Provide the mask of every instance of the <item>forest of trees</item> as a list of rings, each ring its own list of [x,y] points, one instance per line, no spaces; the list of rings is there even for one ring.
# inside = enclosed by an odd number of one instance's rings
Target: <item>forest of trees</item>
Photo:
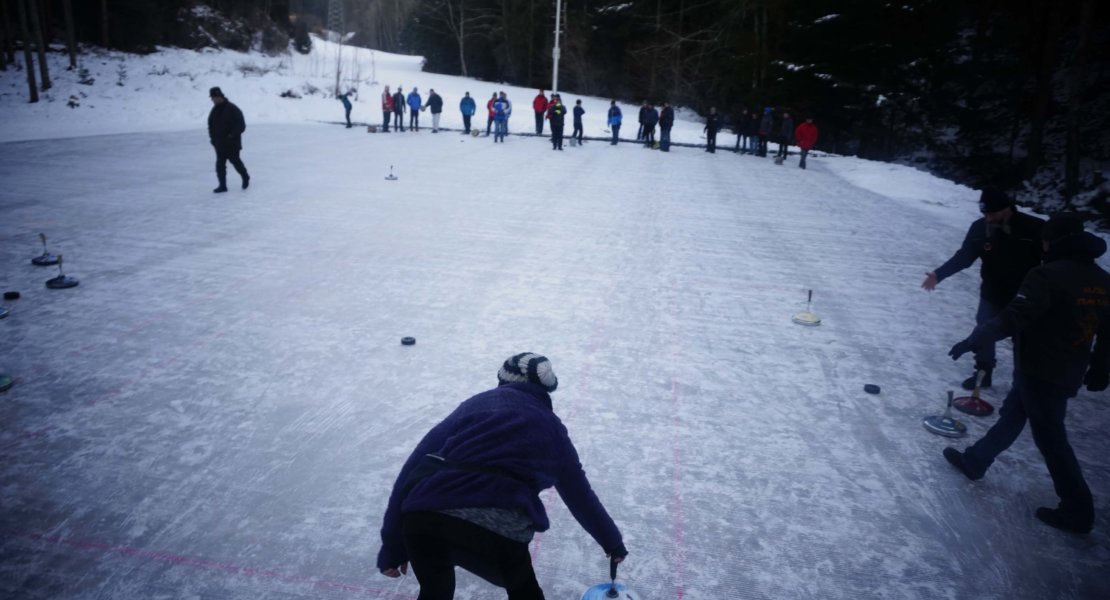
[[[1097,0],[902,0],[562,0],[560,89],[633,102],[665,99],[703,114],[713,105],[726,115],[768,106],[814,117],[822,132],[819,150],[917,164],[973,186],[994,185],[1069,202],[1082,193],[1097,210],[1107,211],[1110,137],[1104,133],[1110,113],[1110,3]],[[144,53],[156,45],[203,46],[213,42],[191,36],[184,10],[204,4],[238,23],[241,30],[218,44],[244,50],[259,32],[268,51],[289,51],[291,37],[335,23],[337,7],[352,44],[427,57],[427,70],[538,88],[551,86],[556,0],[82,0],[0,0],[2,66],[36,63],[33,54],[53,42],[73,48],[82,43]],[[43,68],[29,89],[50,85]]]

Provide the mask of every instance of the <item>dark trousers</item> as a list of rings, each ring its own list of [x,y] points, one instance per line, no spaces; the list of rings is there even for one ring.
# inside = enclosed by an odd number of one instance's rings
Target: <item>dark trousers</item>
[[[494,115],[493,117],[492,115],[488,117],[486,136],[490,135],[491,128],[495,121]]]
[[[240,158],[240,149],[236,148],[222,148],[216,147],[216,172],[220,187],[226,187],[226,163],[230,162],[238,174],[245,180],[249,178],[246,167]]]
[[[789,142],[784,141],[779,143],[778,151],[776,156],[780,158],[785,159],[788,155],[788,146]]]
[[[654,126],[650,126],[650,127],[645,124],[643,127],[643,139],[645,143],[645,147],[650,148],[654,146],[655,139],[654,132],[655,131]]]
[[[347,126],[349,129],[352,125],[350,118],[351,108],[345,108],[345,117]]]
[[[580,145],[583,138],[583,126],[581,122],[576,122],[573,127],[572,138],[577,138]]]
[[[671,127],[667,126],[660,126],[660,149],[663,151],[669,152]]]
[[[383,111],[383,122],[382,126],[383,132],[389,132],[389,126],[391,118],[392,112],[387,112]]]
[[[403,530],[404,542],[415,575],[420,585],[418,600],[452,600],[455,589],[455,567],[459,566],[493,584],[507,590],[509,600],[543,600],[544,596],[536,578],[527,544],[511,540],[467,521],[436,512],[414,512],[403,515]]]
[[[551,126],[551,131],[552,135],[551,140],[553,145],[553,149],[562,149],[563,135],[564,129],[563,125],[552,123]]]
[[[1023,430],[1025,423],[1029,422],[1035,444],[1042,455],[1060,501],[1059,507],[1069,518],[1089,524],[1094,520],[1093,499],[1073,450],[1067,438],[1065,423],[1067,401],[1074,393],[1056,384],[1015,374],[1012,387],[999,411],[999,418],[983,437],[964,452],[964,464],[970,474],[981,476],[991,465],[997,456],[1010,447]]]
[[[756,152],[756,156],[763,157],[767,157],[768,147],[768,142],[766,136],[763,134],[758,134],[758,146]]]
[[[710,153],[715,153],[716,143],[716,139],[717,131],[707,131],[707,147],[706,151]]]
[[[639,125],[639,127],[636,139],[638,141],[643,140],[644,138],[645,125],[641,122]]]
[[[994,343],[984,344],[975,352],[975,366],[977,370],[982,369],[993,369],[996,364],[996,348]],[[1000,313],[1004,307],[996,305],[982,298],[980,298],[976,314],[976,324],[979,325],[990,321]]]
[[[545,113],[543,112],[535,112],[536,132],[537,135],[542,135],[543,126]]]
[[[472,115],[463,115],[464,129],[464,133],[469,134],[471,130],[471,121]]]
[[[805,170],[806,166],[806,159],[810,150],[802,148],[800,152],[800,158],[799,167]]]
[[[411,110],[410,113],[410,123],[409,121],[410,128],[414,131],[419,131],[419,110]]]
[[[611,125],[612,137],[611,145],[617,145],[618,141],[620,126],[622,125],[618,124]]]
[[[394,127],[396,131],[404,132],[404,117],[403,112],[394,111]]]

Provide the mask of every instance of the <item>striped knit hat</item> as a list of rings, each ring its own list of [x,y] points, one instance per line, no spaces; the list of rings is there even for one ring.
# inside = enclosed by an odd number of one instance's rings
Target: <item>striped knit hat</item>
[[[497,375],[500,384],[519,382],[530,382],[541,386],[548,392],[554,392],[558,385],[558,380],[552,369],[550,361],[544,356],[532,353],[519,353],[505,360]]]

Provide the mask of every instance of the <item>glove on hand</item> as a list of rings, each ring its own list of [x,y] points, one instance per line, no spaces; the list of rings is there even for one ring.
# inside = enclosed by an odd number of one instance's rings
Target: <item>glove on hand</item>
[[[1101,369],[1089,368],[1084,377],[1083,381],[1088,391],[1097,392],[1105,390],[1110,386],[1110,372]]]
[[[963,355],[970,351],[975,350],[977,345],[972,340],[970,337],[953,345],[948,354],[953,360],[958,360]]]

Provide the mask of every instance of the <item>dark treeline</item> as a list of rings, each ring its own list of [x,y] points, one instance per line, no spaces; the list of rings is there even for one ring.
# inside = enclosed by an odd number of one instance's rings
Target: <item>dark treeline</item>
[[[1093,0],[905,0],[894,3],[876,0],[564,0],[563,5],[559,88],[581,94],[616,98],[630,102],[667,100],[705,114],[712,105],[729,118],[743,108],[772,107],[814,117],[822,130],[818,149],[870,158],[916,163],[973,186],[996,185],[1071,201],[1079,194],[1102,211],[1107,207],[1105,169],[1110,161],[1110,137],[1104,134],[1110,113],[1110,3]],[[536,88],[551,87],[555,0],[211,0],[203,3],[192,0],[1,0],[4,65],[35,44],[33,33],[21,33],[21,12],[38,14],[46,40],[71,40],[132,51],[147,51],[158,45],[248,47],[253,34],[262,33],[265,49],[284,52],[298,31],[320,30],[340,20],[355,44],[387,51],[424,55],[429,70]],[[188,21],[203,18],[205,5],[235,23],[233,31],[216,41],[198,35]]]

